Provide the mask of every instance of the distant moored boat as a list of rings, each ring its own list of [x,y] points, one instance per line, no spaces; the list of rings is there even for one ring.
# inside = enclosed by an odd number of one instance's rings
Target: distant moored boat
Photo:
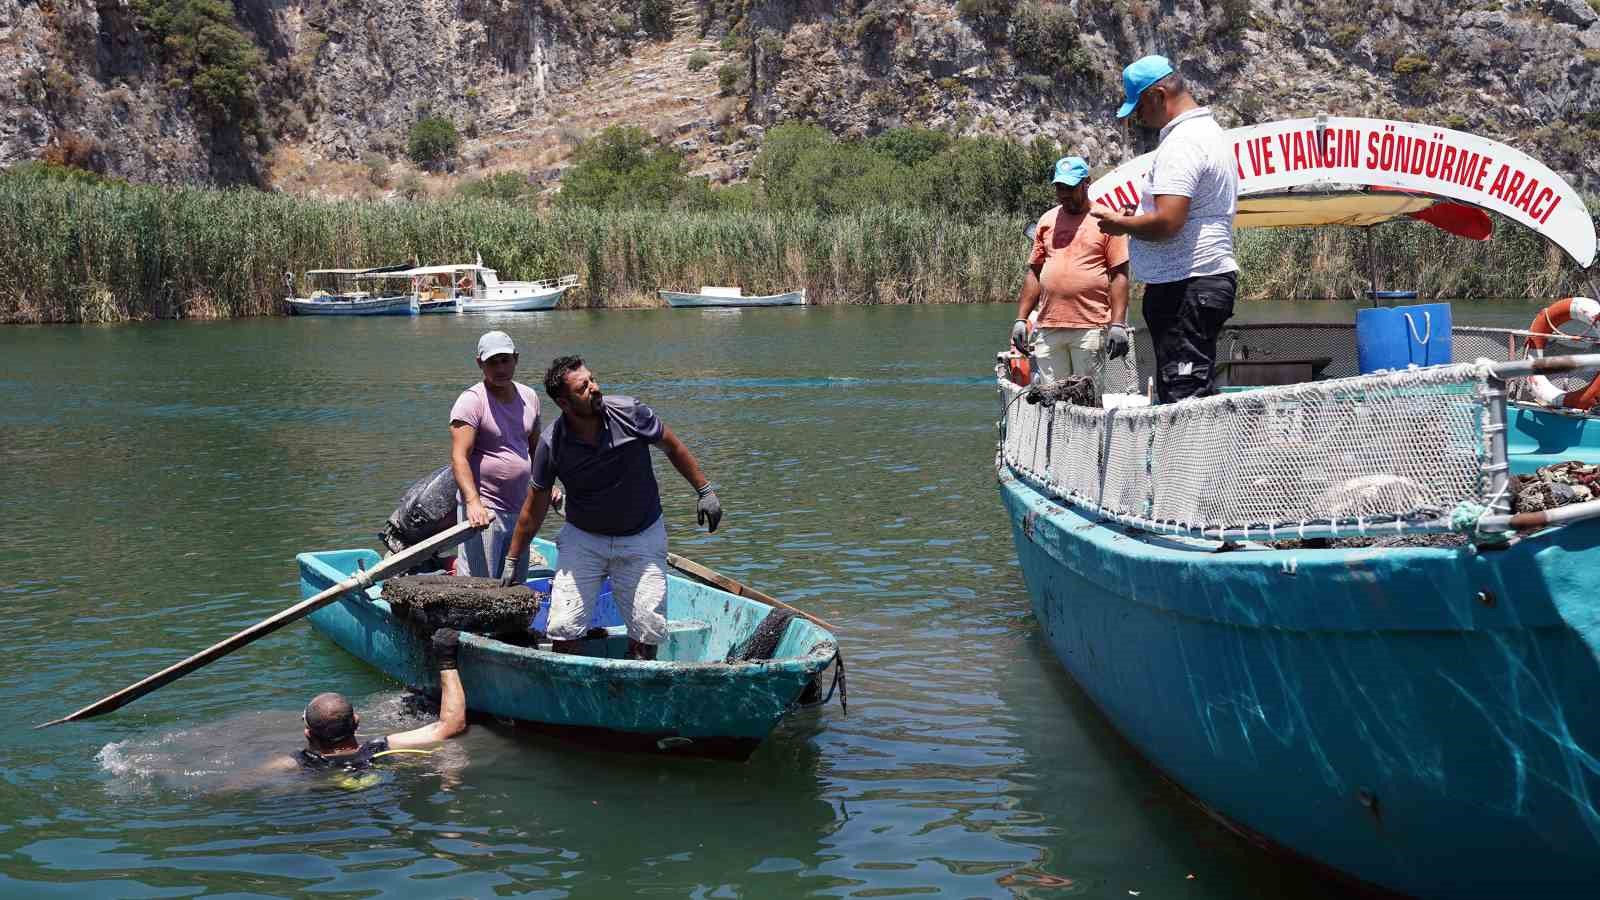
[[[700,293],[691,293],[662,290],[657,293],[673,308],[718,307],[748,307],[805,305],[805,289],[770,295],[744,296],[740,287],[702,286]]]

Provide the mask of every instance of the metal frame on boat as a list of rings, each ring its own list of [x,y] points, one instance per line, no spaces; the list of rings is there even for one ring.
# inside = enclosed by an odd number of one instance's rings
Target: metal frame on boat
[[[667,601],[668,637],[656,662],[620,659],[626,645],[626,630],[614,616],[591,624],[607,628],[607,637],[588,641],[584,655],[561,653],[463,633],[460,672],[470,709],[567,736],[625,748],[741,758],[753,751],[785,716],[822,700],[822,674],[838,659],[838,643],[826,629],[798,616],[790,620],[770,660],[747,662],[724,662],[730,650],[750,636],[772,608],[717,588],[670,575]],[[435,684],[436,675],[426,663],[424,638],[394,616],[378,586],[350,593],[307,617],[313,626],[355,656],[404,683]],[[345,550],[298,555],[302,594],[309,597],[380,559],[373,550]],[[554,563],[559,558],[553,543],[537,538],[533,548]]]
[[[1302,358],[1313,343],[1327,379],[1141,409],[1100,410],[1029,405],[1001,374],[1001,441],[995,467],[1021,567],[1043,635],[1070,674],[1136,750],[1210,813],[1254,840],[1364,885],[1425,897],[1573,896],[1589,892],[1600,874],[1600,568],[1600,499],[1532,513],[1510,510],[1510,478],[1562,459],[1600,463],[1600,417],[1535,403],[1522,384],[1533,373],[1570,374],[1600,368],[1600,356],[1552,357],[1530,352],[1528,332],[1456,327],[1457,366],[1364,376],[1356,373],[1353,326],[1282,324],[1225,328],[1218,358]],[[1296,211],[1292,224],[1343,223],[1353,207],[1320,205],[1316,198],[1367,197],[1369,184],[1404,188],[1418,209],[1441,197],[1490,209],[1540,231],[1585,267],[1595,256],[1595,231],[1580,198],[1545,168],[1508,147],[1461,133],[1404,123],[1321,118],[1236,130],[1243,228],[1250,200]],[[1471,160],[1470,183],[1433,189],[1411,164],[1416,140],[1423,160]],[[1091,196],[1121,203],[1136,182],[1126,173],[1091,186]],[[1115,374],[1108,391],[1144,383],[1136,363]],[[1367,149],[1385,143],[1391,164],[1361,172]],[[1407,140],[1405,172],[1395,169],[1400,136]],[[1148,367],[1149,344],[1136,341],[1135,356]],[[1278,177],[1298,165],[1301,183]]]

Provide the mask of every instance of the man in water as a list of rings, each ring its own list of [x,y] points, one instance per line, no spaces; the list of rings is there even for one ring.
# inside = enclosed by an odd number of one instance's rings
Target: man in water
[[[434,633],[431,642],[432,655],[438,667],[441,696],[439,718],[428,725],[368,741],[359,740],[357,734],[360,718],[346,698],[333,692],[319,694],[308,703],[304,711],[306,748],[291,757],[283,757],[269,767],[278,770],[361,770],[370,767],[374,760],[392,752],[418,750],[453,738],[467,731],[465,694],[457,669],[459,634],[453,629],[440,629]]]
[[[457,574],[485,577],[501,577],[500,562],[507,557],[508,540],[527,495],[531,463],[530,448],[541,428],[540,401],[534,390],[514,380],[519,355],[510,336],[501,331],[490,331],[479,337],[476,360],[483,379],[461,393],[450,413],[452,469],[461,501],[460,518],[484,527],[461,545]],[[527,556],[518,560],[512,583],[521,583],[527,577]]]
[[[1133,274],[1146,284],[1142,309],[1154,343],[1157,398],[1162,403],[1215,394],[1214,369],[1218,334],[1233,311],[1238,267],[1233,254],[1233,224],[1237,206],[1237,167],[1229,143],[1208,107],[1199,106],[1170,62],[1163,56],[1146,56],[1124,68],[1125,101],[1118,112],[1119,119],[1132,113],[1144,126],[1160,130],[1161,139],[1136,211],[1091,210],[1105,234],[1131,236],[1130,255]]]
[[[1039,332],[1032,350],[1040,374],[1055,381],[1067,375],[1090,375],[1096,371],[1104,355],[1114,359],[1126,354],[1130,345],[1126,320],[1128,301],[1128,238],[1103,234],[1096,219],[1089,216],[1088,165],[1082,157],[1068,156],[1057,161],[1053,181],[1058,205],[1045,213],[1037,223],[1011,338],[1020,353],[1028,354],[1026,334],[1029,315],[1037,309]]]
[[[552,584],[551,607],[547,632],[558,652],[574,652],[576,640],[583,636],[606,576],[612,579],[613,597],[628,627],[630,659],[654,659],[665,636],[667,541],[658,487],[652,468],[648,446],[657,444],[698,495],[697,520],[714,533],[722,517],[720,501],[693,454],[648,406],[630,397],[605,397],[581,357],[565,356],[555,359],[545,374],[544,387],[561,411],[560,418],[539,436],[534,453],[530,491],[516,523],[502,572],[511,570],[524,556],[547,516],[553,486],[559,478],[566,492],[567,521],[557,537],[558,565]],[[514,583],[505,574],[501,584]]]

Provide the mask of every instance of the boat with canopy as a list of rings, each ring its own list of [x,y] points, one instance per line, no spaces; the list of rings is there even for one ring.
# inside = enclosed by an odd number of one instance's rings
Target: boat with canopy
[[[284,275],[285,288],[290,295],[283,298],[291,315],[347,316],[410,315],[417,313],[415,300],[408,291],[391,287],[393,274],[409,269],[408,264],[377,267],[309,270],[303,274],[309,293],[304,297],[293,296],[293,280],[291,272]]]
[[[1057,401],[1050,390],[1014,384],[1007,366],[996,367],[1002,413],[995,472],[1041,633],[1066,669],[1138,753],[1210,813],[1249,839],[1362,885],[1413,896],[1491,897],[1586,894],[1600,871],[1600,529],[1600,415],[1581,402],[1600,361],[1594,334],[1558,334],[1558,326],[1600,318],[1600,304],[1576,297],[1539,314],[1526,330],[1454,326],[1445,336],[1452,363],[1364,373],[1355,323],[1229,325],[1219,341],[1218,360],[1263,362],[1250,386],[1174,404],[1106,409]],[[1540,233],[1582,268],[1595,260],[1596,230],[1581,197],[1549,169],[1511,147],[1461,132],[1405,122],[1321,116],[1231,130],[1240,179],[1238,227],[1372,225],[1409,215],[1431,222],[1443,203],[1492,213]],[[1118,207],[1136,203],[1151,159],[1140,156],[1092,184],[1091,200]],[[1138,334],[1126,364],[1106,372],[1107,392],[1139,392],[1152,370],[1149,338]]]

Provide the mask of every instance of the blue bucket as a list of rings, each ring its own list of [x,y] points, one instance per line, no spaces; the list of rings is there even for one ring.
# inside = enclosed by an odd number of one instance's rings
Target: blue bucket
[[[611,581],[607,577],[602,583],[602,587],[586,627],[590,628],[615,626],[625,624],[613,600]],[[530,624],[530,630],[547,631],[551,605],[544,602]],[[527,585],[536,591],[548,593],[551,589],[551,578],[531,572]]]
[[[1451,308],[1447,302],[1387,308],[1373,308],[1358,310],[1356,320],[1356,335],[1359,370],[1364,374],[1379,371],[1449,364],[1452,360],[1451,335],[1452,329]]]

